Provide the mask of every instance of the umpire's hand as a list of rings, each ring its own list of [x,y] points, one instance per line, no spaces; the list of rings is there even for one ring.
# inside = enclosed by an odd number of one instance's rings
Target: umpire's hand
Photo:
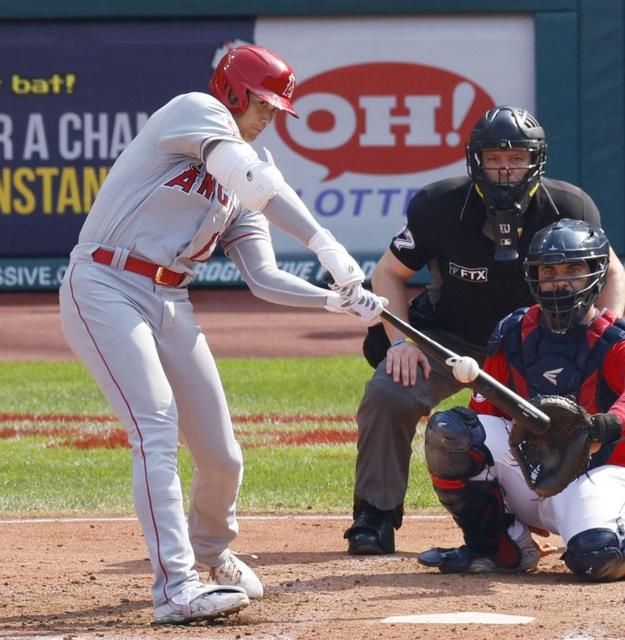
[[[416,384],[417,379],[418,367],[420,366],[422,370],[424,378],[429,378],[431,367],[425,353],[417,347],[417,345],[408,338],[401,338],[394,341],[387,352],[386,361],[386,371],[388,375],[392,376],[394,383],[400,383],[404,386],[412,386]]]

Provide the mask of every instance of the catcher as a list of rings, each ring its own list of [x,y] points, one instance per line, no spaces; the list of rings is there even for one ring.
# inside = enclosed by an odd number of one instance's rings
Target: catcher
[[[515,312],[501,320],[493,335],[484,370],[525,398],[530,398],[551,417],[551,426],[545,437],[533,437],[523,424],[511,423],[492,403],[475,394],[468,409],[460,407],[432,414],[425,433],[425,455],[434,490],[463,532],[465,545],[451,549],[434,548],[419,554],[419,563],[448,573],[511,572],[535,569],[542,554],[530,531],[558,533],[567,545],[562,559],[577,577],[595,582],[616,580],[625,577],[625,322],[607,310],[599,311],[594,304],[605,282],[609,258],[609,244],[602,230],[581,221],[564,219],[546,226],[533,237],[524,265],[525,277],[538,304]]]

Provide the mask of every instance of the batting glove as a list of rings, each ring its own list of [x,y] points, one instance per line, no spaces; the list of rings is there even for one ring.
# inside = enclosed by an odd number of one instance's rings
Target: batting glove
[[[345,313],[358,318],[367,323],[377,318],[381,313],[384,307],[388,304],[388,300],[365,289],[359,284],[350,287],[334,288],[334,290],[328,294],[327,303],[324,307],[329,311],[334,312]]]

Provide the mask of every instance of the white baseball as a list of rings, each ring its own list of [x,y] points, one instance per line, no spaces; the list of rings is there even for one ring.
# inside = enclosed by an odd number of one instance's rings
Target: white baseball
[[[474,381],[478,376],[480,369],[476,360],[470,357],[460,357],[452,363],[452,373],[457,380],[462,383],[469,383]]]

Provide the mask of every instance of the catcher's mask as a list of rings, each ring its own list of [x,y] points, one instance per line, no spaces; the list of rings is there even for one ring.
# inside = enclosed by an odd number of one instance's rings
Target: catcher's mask
[[[247,92],[248,90],[278,109],[286,111],[299,118],[292,104],[293,93],[295,88],[295,76],[291,67],[277,53],[256,45],[243,45],[229,50],[218,63],[210,82],[211,93],[233,113],[238,114],[245,112],[249,103]]]
[[[544,173],[547,148],[544,131],[536,119],[524,109],[511,106],[499,106],[488,111],[477,123],[471,134],[470,142],[465,146],[467,170],[474,183],[477,192],[484,202],[496,245],[495,259],[502,261],[509,261],[518,259],[517,242],[525,220],[525,213],[532,197],[538,189],[541,177]],[[512,181],[510,171],[502,168],[498,172],[498,180],[495,181],[486,176],[492,175],[492,170],[487,174],[482,162],[482,152],[486,150],[504,150],[522,149],[530,152],[530,159],[524,177],[519,181]]]
[[[536,301],[540,305],[549,328],[555,333],[563,334],[580,323],[599,295],[606,281],[609,261],[609,243],[602,229],[594,227],[583,221],[570,219],[563,219],[549,225],[536,233],[532,239],[524,264],[525,278]],[[539,266],[567,264],[584,261],[588,268],[588,273],[574,277],[564,277],[551,280],[549,289],[541,288],[539,273]],[[582,281],[581,285],[576,283],[572,280]]]

